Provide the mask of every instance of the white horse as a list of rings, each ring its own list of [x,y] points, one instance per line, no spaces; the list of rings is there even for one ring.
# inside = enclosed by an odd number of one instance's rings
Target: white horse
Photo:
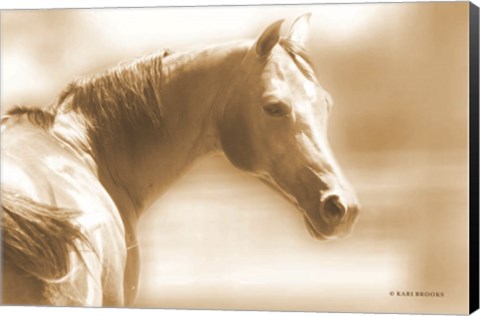
[[[359,212],[357,197],[335,161],[327,140],[327,119],[333,105],[330,95],[320,87],[305,49],[310,14],[297,18],[285,36],[281,36],[282,21],[277,21],[266,28],[255,41],[236,42],[183,53],[161,52],[117,67],[94,77],[73,81],[48,110],[15,106],[2,119],[2,160],[3,256],[3,303],[10,304],[112,306],[131,305],[135,300],[139,270],[136,226],[144,210],[161,196],[180,175],[199,158],[221,150],[235,166],[260,178],[285,195],[304,215],[306,226],[313,237],[322,240],[348,236]]]

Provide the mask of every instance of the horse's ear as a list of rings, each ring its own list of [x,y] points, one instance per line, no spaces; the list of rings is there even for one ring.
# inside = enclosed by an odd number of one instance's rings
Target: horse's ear
[[[273,23],[264,30],[257,40],[254,46],[257,56],[262,57],[269,55],[274,46],[277,44],[280,38],[280,29],[284,20],[283,19],[277,21]]]
[[[307,13],[298,17],[292,24],[289,31],[288,38],[293,41],[303,46],[305,45],[309,34],[309,29],[310,23],[311,13]]]
[[[167,48],[167,49],[162,50],[161,53],[162,58],[164,58],[174,53],[174,51],[171,51],[173,50]]]

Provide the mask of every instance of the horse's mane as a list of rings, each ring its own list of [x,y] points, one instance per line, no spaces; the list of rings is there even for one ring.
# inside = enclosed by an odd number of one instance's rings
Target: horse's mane
[[[288,38],[282,38],[279,42],[280,46],[287,52],[304,76],[308,79],[313,82],[317,85],[319,85],[314,70],[313,64],[305,48],[301,46],[296,42],[291,40]]]
[[[2,205],[2,250],[4,262],[14,266],[27,275],[33,276],[44,284],[56,283],[67,276],[70,270],[69,252],[74,251],[83,262],[83,257],[77,241],[94,250],[79,226],[73,222],[81,212],[46,205],[36,202],[31,199],[16,194],[2,187],[1,191]]]
[[[162,70],[163,58],[170,54],[170,50],[165,50],[139,59],[132,62],[122,64],[103,73],[89,78],[74,81],[61,93],[54,107],[57,109],[66,104],[66,110],[79,111],[92,121],[88,122],[98,127],[114,124],[121,126],[143,126],[151,124],[157,127],[162,121]],[[68,102],[64,102],[69,98],[72,98]]]
[[[80,112],[88,118],[90,126],[103,127],[113,124],[124,126],[144,126],[150,124],[157,126],[161,123],[163,117],[161,105],[162,91],[161,87],[163,58],[171,54],[170,49],[161,51],[130,62],[121,64],[102,73],[94,76],[75,80],[69,83],[59,95],[54,103],[47,109],[37,107],[15,106],[6,112],[4,118],[26,116],[31,123],[48,130],[53,124],[58,111],[67,111],[71,110]]]
[[[13,117],[19,117],[25,115],[30,122],[44,129],[49,129],[53,125],[55,118],[55,113],[49,109],[48,110],[37,107],[32,107],[20,105],[16,105],[7,111],[2,118],[2,123],[6,118]]]

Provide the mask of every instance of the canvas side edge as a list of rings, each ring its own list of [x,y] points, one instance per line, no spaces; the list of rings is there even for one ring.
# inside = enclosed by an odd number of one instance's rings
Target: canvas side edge
[[[469,312],[472,313],[479,308],[479,8],[470,1],[469,10],[469,101],[469,143],[470,141],[469,150],[470,154],[469,161],[470,178],[469,185],[470,213],[469,230],[470,234],[469,257],[470,277],[469,292]]]

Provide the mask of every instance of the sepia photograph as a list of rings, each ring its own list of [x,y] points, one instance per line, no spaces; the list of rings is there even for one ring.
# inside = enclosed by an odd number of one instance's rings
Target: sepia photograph
[[[476,104],[478,108],[478,7],[468,2],[417,2],[409,3],[384,3],[173,6],[114,8],[2,9],[0,14],[1,116],[1,305],[20,306],[117,307],[158,309],[378,313],[469,314],[478,300],[478,258],[478,220],[478,136],[470,138],[472,127],[478,132],[478,109],[472,111],[472,30],[476,24]],[[476,161],[476,174],[472,176],[471,163]],[[477,192],[475,203],[471,199],[471,192]]]

